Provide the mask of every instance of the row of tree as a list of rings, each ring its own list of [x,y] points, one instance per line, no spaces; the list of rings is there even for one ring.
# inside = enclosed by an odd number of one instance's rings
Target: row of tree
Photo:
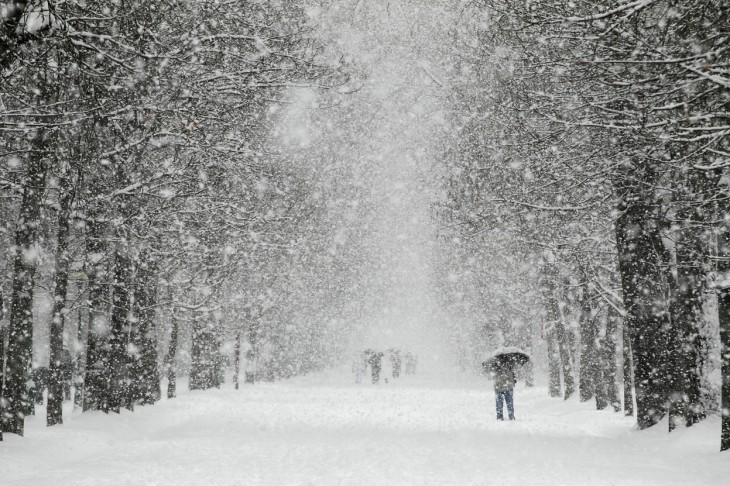
[[[600,408],[608,403],[620,407],[617,377],[624,374],[624,407],[631,413],[634,400],[639,428],[651,427],[668,415],[669,428],[696,423],[719,408],[722,416],[722,450],[730,448],[730,288],[727,281],[730,247],[728,168],[730,164],[729,66],[730,6],[717,0],[667,1],[564,2],[541,0],[520,3],[482,0],[468,11],[475,17],[453,33],[458,57],[451,75],[454,86],[452,120],[458,131],[445,153],[445,196],[437,211],[448,225],[442,243],[464,254],[461,268],[493,279],[500,266],[509,265],[515,278],[486,303],[478,282],[469,292],[447,283],[445,294],[454,308],[463,299],[492,309],[500,300],[525,322],[535,321],[539,311],[522,299],[543,304],[552,393],[569,397],[575,389],[573,369],[578,362],[580,399],[596,398]],[[623,374],[616,367],[616,353],[623,357]]]
[[[285,165],[271,140],[271,129],[279,118],[281,104],[301,87],[328,88],[344,81],[337,60],[330,62],[312,36],[307,17],[296,2],[173,0],[157,2],[93,0],[63,1],[4,1],[0,29],[0,247],[7,249],[0,263],[0,287],[4,293],[1,431],[22,435],[30,404],[31,369],[47,361],[50,372],[47,414],[48,425],[62,423],[62,357],[65,343],[76,352],[76,398],[84,410],[114,411],[156,401],[160,396],[160,364],[167,364],[170,396],[175,396],[175,359],[189,363],[191,390],[220,385],[223,342],[247,340],[257,353],[266,343],[271,350],[264,363],[277,377],[317,369],[333,358],[321,343],[327,339],[327,321],[304,303],[308,293],[281,306],[288,296],[304,289],[316,289],[329,262],[316,261],[317,246],[332,237],[326,230],[310,233],[323,216],[314,193],[297,170]],[[46,323],[36,319],[50,301],[48,341],[43,340]],[[181,358],[181,345],[190,345],[189,356]]]

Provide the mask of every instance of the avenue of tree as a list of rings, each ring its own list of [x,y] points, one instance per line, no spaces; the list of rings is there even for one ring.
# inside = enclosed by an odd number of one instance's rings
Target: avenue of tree
[[[32,367],[49,367],[48,425],[62,423],[62,357],[65,346],[74,349],[76,397],[83,410],[116,411],[157,401],[162,371],[168,373],[168,396],[174,396],[178,361],[189,363],[189,384],[194,389],[220,386],[224,345],[250,343],[256,355],[268,347],[266,373],[271,379],[320,369],[337,361],[343,350],[333,318],[344,318],[364,264],[354,249],[332,252],[327,210],[308,170],[289,163],[268,141],[293,88],[323,92],[347,82],[348,64],[329,55],[296,1],[264,2],[238,0],[87,1],[2,1],[0,41],[0,312],[4,312],[1,431],[23,435],[24,417],[31,412]],[[439,9],[453,22],[441,44],[442,64],[427,76],[439,88],[449,130],[440,139],[434,175],[443,188],[432,207],[439,228],[434,273],[441,307],[453,318],[445,325],[467,367],[488,347],[511,344],[547,354],[550,395],[595,400],[597,406],[636,415],[639,429],[649,428],[668,416],[667,427],[690,426],[712,414],[722,415],[721,450],[730,448],[730,6],[722,0],[510,1],[482,0],[464,2],[403,0],[401,7]],[[43,294],[52,307],[47,363],[35,362],[34,309]],[[64,329],[74,328],[75,340],[64,344]],[[361,1],[340,2],[358,13]]]
[[[75,355],[76,402],[85,410],[115,411],[155,402],[160,396],[160,370],[168,370],[168,396],[174,396],[178,359],[188,363],[191,389],[219,386],[223,367],[221,348],[226,342],[246,340],[256,353],[267,342],[272,349],[264,370],[267,376],[284,376],[325,366],[339,350],[318,348],[324,340],[308,339],[309,347],[293,345],[327,331],[326,320],[296,310],[296,304],[275,308],[277,300],[317,302],[316,267],[332,263],[319,256],[317,227],[323,215],[300,175],[276,161],[282,156],[267,150],[266,141],[278,107],[292,87],[327,89],[342,83],[338,62],[325,62],[303,12],[292,2],[187,1],[119,2],[95,0],[82,2],[3,2],[0,38],[0,192],[1,287],[7,324],[3,329],[2,431],[23,434],[25,415],[33,412],[31,368],[48,367],[48,425],[62,423],[62,356],[66,347]],[[39,302],[52,302],[48,362],[38,362],[34,318]],[[284,321],[300,319],[295,337],[286,333]],[[75,340],[64,339],[64,329],[72,328]],[[286,278],[277,274],[281,267],[289,268]],[[326,299],[336,301],[336,289]],[[190,351],[178,349],[189,341]]]
[[[551,395],[569,397],[577,387],[582,401],[595,397],[598,409],[612,404],[617,411],[623,402],[627,415],[635,412],[640,429],[652,426],[668,415],[668,429],[693,424],[716,412],[722,415],[721,449],[730,449],[730,337],[728,271],[730,245],[728,168],[730,164],[730,4],[715,0],[578,2],[481,0],[465,16],[467,26],[454,33],[456,63],[448,81],[459,87],[452,96],[456,141],[445,149],[445,195],[437,211],[446,225],[441,244],[452,253],[450,265],[471,277],[444,284],[446,304],[471,316],[482,310],[492,322],[486,333],[510,327],[510,323],[540,323],[547,346]],[[543,303],[538,307],[524,304],[530,295]],[[506,264],[512,273],[508,283],[503,277]],[[496,280],[501,284],[487,287],[482,282]],[[506,344],[532,345],[524,339]],[[710,376],[722,376],[722,384],[711,381]],[[623,398],[617,390],[623,380]]]

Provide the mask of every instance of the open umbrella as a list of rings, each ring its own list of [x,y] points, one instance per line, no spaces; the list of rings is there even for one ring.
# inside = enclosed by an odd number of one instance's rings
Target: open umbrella
[[[530,356],[522,350],[516,347],[502,347],[492,352],[486,360],[482,364],[486,371],[495,371],[499,369],[510,369],[516,366],[525,364],[530,361]]]

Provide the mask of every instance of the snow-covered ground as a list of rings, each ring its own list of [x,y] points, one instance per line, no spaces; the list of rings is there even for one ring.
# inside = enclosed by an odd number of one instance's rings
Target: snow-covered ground
[[[0,483],[4,485],[321,485],[325,484],[404,485],[662,485],[718,486],[730,483],[730,455],[718,453],[719,420],[714,417],[697,426],[668,435],[663,428],[638,433],[621,414],[594,411],[590,405],[547,398],[544,388],[515,390],[517,422],[495,422],[490,382],[477,377],[455,374],[426,374],[380,385],[354,385],[349,374],[332,372],[279,383],[248,386],[237,392],[229,388],[203,392],[182,392],[178,398],[117,415],[67,413],[65,425],[46,429],[42,415],[28,420],[26,437],[8,436],[0,445]]]

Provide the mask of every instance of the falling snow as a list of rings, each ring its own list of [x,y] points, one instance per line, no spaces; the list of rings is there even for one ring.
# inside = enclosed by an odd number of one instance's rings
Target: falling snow
[[[479,0],[174,0],[170,2],[0,0],[0,392],[0,476],[12,484],[674,484],[718,485],[730,474],[730,232],[728,226],[730,11],[722,0],[588,2]]]

